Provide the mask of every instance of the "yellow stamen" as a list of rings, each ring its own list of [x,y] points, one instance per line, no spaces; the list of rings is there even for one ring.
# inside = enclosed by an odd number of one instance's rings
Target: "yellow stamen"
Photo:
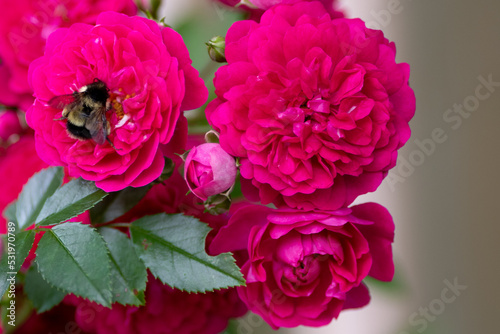
[[[131,94],[128,94],[123,97],[118,94],[112,93],[110,95],[110,99],[112,107],[118,119],[121,120],[124,116],[123,106],[122,104],[124,100],[131,98],[135,96],[135,94],[129,95]],[[123,92],[123,88],[119,88],[118,90],[119,92]]]
[[[123,118],[124,114],[122,105],[123,104],[119,103],[116,99],[112,101],[112,105],[116,115],[120,121]]]

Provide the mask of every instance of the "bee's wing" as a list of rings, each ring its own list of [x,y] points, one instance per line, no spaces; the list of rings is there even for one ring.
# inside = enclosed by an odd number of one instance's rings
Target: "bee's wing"
[[[106,110],[104,106],[92,112],[89,118],[86,122],[85,126],[89,131],[93,140],[99,145],[103,145],[106,140],[107,122],[105,115]]]
[[[53,108],[58,109],[62,109],[66,106],[73,103],[78,102],[79,102],[79,95],[75,94],[65,94],[67,95],[62,95],[53,97],[53,98],[48,101],[48,105]]]

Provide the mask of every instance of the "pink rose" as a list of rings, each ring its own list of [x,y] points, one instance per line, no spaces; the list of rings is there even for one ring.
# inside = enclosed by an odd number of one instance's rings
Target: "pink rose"
[[[28,124],[34,129],[37,142],[37,151],[42,159],[49,164],[67,166],[70,176],[79,177],[96,182],[97,186],[106,191],[117,191],[129,186],[138,187],[148,184],[160,176],[164,166],[163,147],[174,139],[179,148],[184,148],[187,132],[187,123],[181,111],[199,107],[205,102],[208,92],[197,71],[192,67],[188,51],[180,35],[170,28],[161,27],[154,21],[139,17],[131,17],[113,12],[106,12],[99,15],[96,26],[84,24],[75,24],[68,28],[59,29],[49,36],[44,56],[34,61],[30,67],[30,78],[36,100],[27,113]],[[99,146],[92,140],[76,140],[67,135],[66,121],[59,120],[62,110],[50,107],[47,103],[52,97],[72,93],[93,82],[96,78],[104,82],[109,90],[111,109],[105,113],[110,132],[107,137],[115,148],[108,143]],[[176,151],[169,147],[168,152]]]
[[[2,186],[2,191],[0,194],[0,234],[5,234],[7,231],[7,222],[2,214],[10,203],[17,199],[24,185],[33,174],[48,166],[38,156],[35,149],[35,141],[32,134],[25,134],[15,143],[7,147],[5,151],[0,151],[0,183]]]
[[[217,334],[225,329],[230,318],[242,316],[246,312],[246,308],[239,298],[235,289],[210,292],[203,294],[189,293],[174,289],[162,284],[160,281],[149,275],[146,293],[146,304],[140,307],[126,306],[114,304],[110,310],[99,305],[75,298],[72,303],[77,305],[76,316],[76,323],[85,331],[98,334],[147,334],[151,333],[174,334]]]
[[[319,2],[301,2],[293,5],[277,5],[268,10],[262,17],[261,22],[241,21],[234,23],[227,33],[225,52],[228,64],[219,68],[214,81],[218,97],[208,105],[206,112],[208,120],[220,134],[220,145],[230,154],[240,159],[243,190],[246,197],[281,207],[287,206],[308,210],[315,208],[333,210],[350,204],[357,196],[376,189],[396,162],[398,149],[410,138],[409,121],[415,112],[415,96],[408,84],[409,65],[395,63],[395,47],[379,31],[368,29],[360,19],[331,19]]]
[[[219,144],[213,143],[206,143],[192,148],[186,158],[184,170],[184,176],[189,188],[196,196],[205,201],[211,196],[219,194],[227,190],[234,185],[237,172],[236,163],[233,157],[226,153]]]
[[[275,329],[279,327],[293,327],[301,325],[316,327],[326,325],[344,309],[361,307],[367,304],[370,298],[368,291],[362,280],[368,275],[383,281],[391,281],[394,271],[391,247],[394,234],[394,225],[391,217],[386,209],[376,203],[369,203],[334,211],[303,211],[291,209],[272,209],[264,206],[250,205],[242,207],[232,215],[227,226],[223,227],[212,241],[209,249],[214,253],[238,250],[247,247],[249,259],[242,267],[247,283],[246,287],[238,287],[239,294],[250,310],[258,314]]]
[[[241,8],[248,11],[252,14],[252,18],[258,20],[264,11],[276,5],[281,4],[291,4],[303,1],[316,1],[314,0],[218,0],[228,6]],[[337,0],[319,0],[325,7],[332,17],[333,18],[339,18],[344,16],[344,14],[337,10]]]
[[[0,23],[0,81],[7,83],[0,91],[0,103],[12,106],[17,106],[26,111],[33,102],[32,90],[28,83],[28,69],[30,62],[43,55],[45,45],[48,35],[59,27],[67,27],[74,23],[79,22],[95,24],[98,13],[111,10],[125,13],[133,16],[137,10],[133,0],[41,0],[37,1],[29,0],[12,1],[0,0],[0,8],[2,8],[2,19]]]

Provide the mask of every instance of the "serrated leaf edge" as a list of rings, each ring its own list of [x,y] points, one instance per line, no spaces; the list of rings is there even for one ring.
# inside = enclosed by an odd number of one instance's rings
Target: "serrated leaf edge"
[[[36,266],[29,266],[34,268],[40,275],[44,281],[46,283],[52,288],[59,291],[64,293],[68,296],[69,292],[65,290],[55,286],[46,280],[46,279],[40,270],[39,271],[38,263],[35,257],[34,261],[36,264]],[[36,307],[35,309],[38,315],[39,314],[40,314],[48,311],[52,309],[52,308],[46,310],[41,312],[40,313]],[[32,300],[28,298],[29,301],[33,304]],[[28,297],[26,291],[25,293],[26,297]],[[58,305],[60,305],[59,304],[52,306],[54,307]]]
[[[24,241],[29,235],[33,234],[33,241],[31,242],[30,251],[33,246],[36,233],[36,231],[32,230],[26,230],[19,233],[26,232],[27,232],[24,238],[23,237]],[[19,266],[19,269],[16,270],[16,275],[22,267],[23,264],[26,259],[29,255],[29,250],[28,253],[22,260]],[[7,254],[1,254],[2,252],[2,250],[0,250],[0,257],[2,257],[6,255]],[[15,254],[16,258],[16,268],[18,264],[17,261],[17,254],[20,254],[18,253]],[[16,245],[16,252],[19,252],[19,248],[17,248],[17,243]],[[20,239],[17,238],[19,234],[17,234],[16,237],[16,241]],[[5,246],[6,248],[7,246],[7,242]],[[3,235],[7,236],[6,234]]]
[[[191,255],[190,253],[178,247],[167,241],[157,237],[153,234],[156,238],[165,243],[167,243],[180,252],[177,252],[188,258],[192,260],[198,259],[200,261],[196,261],[203,264],[210,268],[231,278],[236,281],[242,283],[239,285],[224,285],[220,287],[211,289],[204,290],[200,291],[201,290],[192,291],[183,289],[176,287],[175,288],[181,291],[187,292],[200,293],[212,292],[216,290],[220,290],[238,286],[246,286],[246,282],[240,268],[240,278],[236,277],[229,273],[228,273],[214,265],[196,257],[186,256],[186,254]],[[192,216],[188,216],[181,214],[169,214],[161,213],[156,216],[163,215],[166,217],[179,215],[185,217],[193,218],[202,224],[207,228],[203,235],[203,243],[211,229],[206,223],[202,222],[197,218]],[[231,252],[227,252],[216,255],[218,256],[212,256],[204,253],[211,258],[215,258],[219,257],[228,256],[230,257],[232,263],[235,264],[236,262]],[[135,228],[148,232],[147,234],[151,234],[149,230],[144,229],[139,226],[139,224],[135,224],[130,225],[130,232]],[[169,284],[165,282],[150,269],[146,266],[148,268],[155,278],[159,279],[161,282],[170,286]],[[140,249],[141,245],[133,243],[135,247]],[[144,262],[140,254],[138,254],[139,258]]]
[[[50,220],[51,218],[52,217],[56,215],[62,211],[67,209],[68,207],[63,208],[63,209],[56,212],[54,212],[42,219],[42,221],[38,221],[39,217],[43,210],[44,205],[45,206],[46,202],[48,202],[52,196],[56,194],[57,190],[61,189],[61,187],[60,186],[50,197],[49,196],[45,202],[36,218],[35,223],[36,226],[50,226],[59,224],[64,222],[58,221],[60,222],[52,223],[43,223],[46,221]],[[73,215],[67,218],[65,221],[67,221],[89,210],[102,201],[108,194],[108,193],[101,189],[96,187],[99,191],[104,193],[102,197],[91,206],[86,209],[82,211],[78,211]],[[94,195],[97,191],[94,193],[90,194],[87,196],[72,204],[73,205],[80,202],[85,200],[86,199],[90,196]]]
[[[15,211],[16,221],[17,225],[23,229],[27,226],[31,225],[34,222],[36,222],[36,220],[46,202],[60,187],[62,183],[64,176],[64,170],[60,167],[49,167],[41,170],[36,173],[29,178],[27,182],[23,185],[22,189],[17,198],[15,202],[19,202],[24,191],[28,184],[35,176],[39,174],[50,170],[54,170],[54,179],[49,183],[53,184],[54,180],[59,180],[57,188],[55,188],[51,195],[46,198],[45,197],[45,201],[39,203],[36,210],[34,210],[39,212],[31,219],[31,223],[24,223],[21,227],[20,224],[19,219],[17,215],[17,203],[16,206],[16,213]],[[56,179],[55,177],[59,175],[57,174],[61,174],[61,177]]]
[[[93,230],[97,233],[102,240],[105,245],[106,243],[102,237],[97,231],[95,228],[90,225],[83,224],[80,222],[76,223],[73,222],[65,224],[79,224],[90,227]],[[68,294],[72,294],[78,297],[91,301],[89,298],[80,295],[61,288],[63,292],[67,292]],[[56,238],[59,243],[65,248],[68,253],[72,255],[72,258],[74,258],[73,254],[66,248],[59,238],[56,237],[51,228],[50,231]],[[110,300],[109,301],[109,305],[100,304],[100,303],[96,301],[92,301],[98,304],[108,308],[111,308],[112,303],[112,299]],[[112,295],[111,287],[112,283],[111,278],[108,279],[109,287],[108,292],[109,290],[111,297]],[[106,252],[108,256],[108,268],[110,271],[109,255],[109,251],[106,245]],[[50,284],[41,270],[39,270],[40,273],[42,277],[46,282]],[[80,270],[80,271],[84,272],[79,265],[78,266]],[[37,258],[39,254],[35,251],[36,256]],[[96,289],[102,297],[103,297],[101,293],[100,293],[98,289]],[[92,283],[93,287],[95,288],[94,284]],[[38,262],[36,262],[38,266],[39,266]],[[103,298],[104,301],[107,298]]]
[[[99,229],[94,228],[102,238],[106,246],[107,253],[110,260],[115,266],[120,275],[123,279],[128,287],[128,282],[124,279],[125,275],[123,273],[120,269],[120,267],[113,257],[106,241],[102,235],[99,231]],[[125,235],[130,241],[132,245],[132,250],[136,255],[139,260],[143,265],[146,272],[146,280],[144,289],[137,291],[145,293],[147,287],[148,277],[147,273],[147,269],[143,261],[137,253],[132,240]],[[127,303],[122,303],[115,301],[113,302],[123,305],[129,305],[138,307],[145,305],[145,299],[144,302],[140,299],[136,297],[139,302],[139,305]],[[110,291],[113,297],[114,296],[112,288],[113,284],[111,277],[110,279],[110,284],[111,288]],[[105,229],[110,227],[100,227]],[[112,304],[114,299],[112,296]],[[111,268],[111,263],[110,266]]]
[[[174,289],[191,294],[191,293],[198,294],[205,294],[211,292],[223,290],[233,288],[240,287],[238,286],[244,287],[246,286],[246,282],[240,285],[224,285],[216,288],[201,290],[188,290],[175,286],[173,286],[165,282],[149,268],[147,268],[151,273],[154,277],[162,282],[162,284],[166,285]],[[224,254],[232,254],[230,253],[221,253]],[[234,260],[233,263],[235,262]]]
[[[188,252],[183,249],[176,246],[170,242],[166,241],[165,240],[158,237],[157,237],[153,234],[147,233],[149,234],[155,239],[159,240],[160,241],[165,245],[166,243],[172,249],[173,249],[182,255],[192,260],[194,260],[205,265],[210,268],[234,279],[237,281],[241,281],[241,279],[232,275],[221,269],[211,263],[199,258]],[[211,256],[207,254],[208,256],[212,258],[216,258],[220,256],[229,255],[231,258],[233,254],[225,252],[227,253],[222,253],[216,256]],[[142,229],[144,230],[142,231],[150,231]],[[233,258],[233,263],[235,262]]]
[[[110,251],[107,246],[106,246],[110,260],[114,265],[119,273],[119,275],[123,280],[128,288],[129,286],[128,282],[125,279],[124,273],[120,270],[120,266],[116,262],[114,257],[112,256]],[[117,301],[114,302],[121,304],[122,305],[141,306],[145,304],[138,297],[134,297],[139,301],[139,304],[125,303],[120,303]],[[146,287],[142,290],[137,291],[139,292],[145,292],[145,291],[147,287],[147,276],[146,279]],[[115,298],[114,297],[113,299],[114,295],[112,288],[110,290],[112,297],[112,303]],[[113,284],[111,279],[110,281],[111,283],[111,288]],[[144,264],[142,260],[140,261]],[[140,259],[139,255],[138,258]]]

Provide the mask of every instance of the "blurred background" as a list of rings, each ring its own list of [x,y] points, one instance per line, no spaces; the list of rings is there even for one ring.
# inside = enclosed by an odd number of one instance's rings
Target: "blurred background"
[[[376,192],[362,197],[357,202],[376,201],[387,207],[392,213],[396,226],[394,252],[396,275],[394,282],[387,284],[369,282],[373,300],[364,309],[344,312],[330,326],[316,329],[306,328],[271,330],[256,316],[250,316],[233,324],[241,334],[260,333],[296,333],[377,334],[498,333],[500,262],[500,221],[494,212],[500,186],[500,135],[500,2],[492,0],[340,0],[348,17],[360,17],[372,28],[382,29],[388,39],[396,43],[399,62],[408,62],[412,68],[411,83],[417,98],[417,112],[411,123],[413,136],[400,152],[398,165]],[[161,9],[166,21],[183,34],[196,37],[186,39],[196,67],[208,75],[216,69],[208,64],[204,44],[191,42],[197,39],[204,41],[217,34],[223,35],[231,23],[240,16],[207,0],[166,0]],[[196,24],[184,25],[185,20],[196,15]]]

